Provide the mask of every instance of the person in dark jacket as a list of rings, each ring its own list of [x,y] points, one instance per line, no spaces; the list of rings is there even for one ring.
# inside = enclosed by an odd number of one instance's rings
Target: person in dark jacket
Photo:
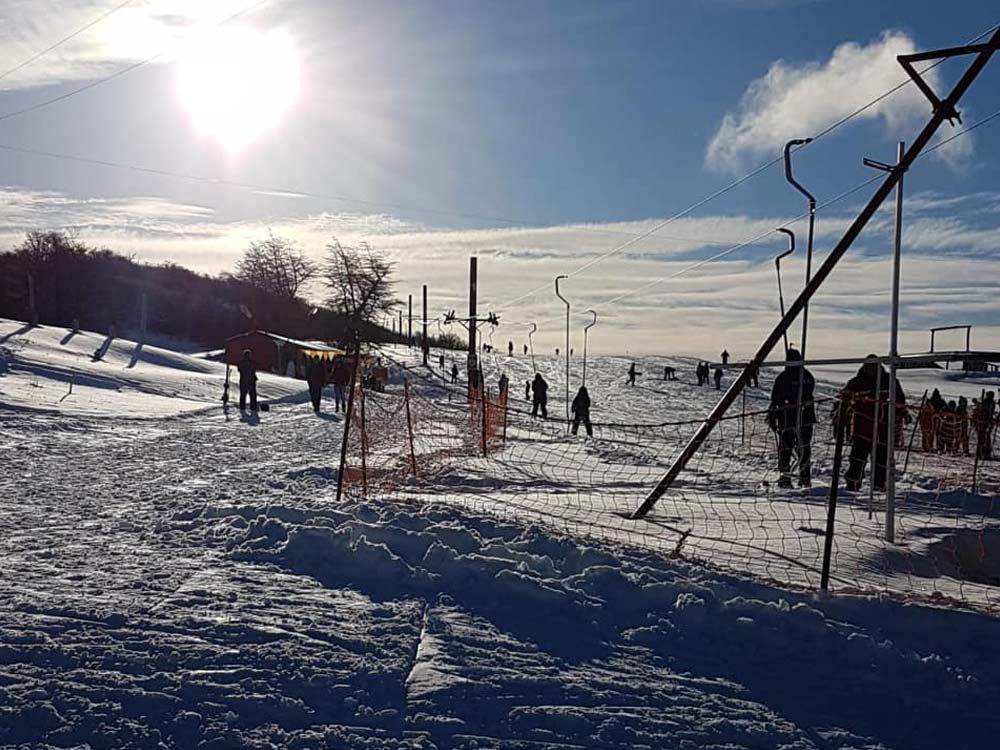
[[[453,363],[451,370],[451,384],[457,384],[458,380],[459,369],[457,363]]]
[[[326,370],[323,362],[317,355],[308,359],[306,367],[306,379],[308,386],[311,401],[314,413],[319,413],[322,396],[322,390],[326,381]]]
[[[256,366],[252,358],[252,353],[250,349],[245,349],[242,354],[242,357],[237,366],[239,374],[239,386],[240,392],[239,407],[242,412],[246,409],[246,404],[247,396],[249,396],[250,408],[251,412],[256,412],[258,408],[257,403],[257,391],[256,387],[257,377]]]
[[[513,356],[514,345],[512,340],[511,339],[508,343],[508,356]]]
[[[530,401],[531,399],[531,381],[525,380],[525,400]]]
[[[730,355],[727,350],[722,350],[720,357],[723,365],[727,365]]]
[[[628,374],[627,385],[635,386],[635,383],[637,374],[636,366],[634,362],[632,362],[628,370]]]
[[[748,382],[749,386],[755,388],[759,387],[759,367],[755,362],[751,362],[747,367],[749,374]]]
[[[855,376],[847,383],[840,397],[853,409],[851,446],[848,469],[845,475],[845,486],[848,491],[860,491],[867,462],[872,457],[871,479],[874,491],[884,491],[887,469],[888,441],[888,420],[889,376],[875,355],[869,355]],[[906,411],[905,394],[897,379],[895,398],[898,416]],[[876,403],[878,420],[876,425]],[[876,439],[873,446],[873,433]]]
[[[439,368],[443,370],[445,369],[445,357],[442,353],[439,356]]]
[[[533,396],[532,417],[537,416],[538,412],[541,411],[542,417],[547,419],[547,391],[549,386],[540,373],[536,373],[534,380],[531,386]]]
[[[815,380],[812,374],[802,365],[794,364],[802,361],[802,356],[795,348],[788,348],[786,355],[786,367],[774,380],[768,414],[768,422],[771,429],[778,433],[778,467],[780,474],[778,487],[791,487],[791,461],[793,454],[797,457],[799,485],[804,488],[811,485],[811,440],[816,418],[814,399]]]
[[[581,386],[574,399],[571,406],[571,410],[574,416],[572,427],[572,434],[577,435],[580,423],[584,424],[588,436],[593,437],[593,431],[590,419],[590,409],[591,403],[588,391],[585,386]]]
[[[715,389],[717,390],[721,390],[721,384],[723,377],[723,372],[722,368],[716,368],[714,373]]]
[[[959,448],[965,456],[970,455],[970,420],[968,400],[963,396],[958,398],[958,401],[956,413],[959,421]]]
[[[333,385],[336,412],[346,412],[347,408],[346,390],[350,382],[351,374],[350,368],[345,357],[341,356],[335,359],[330,379]]]

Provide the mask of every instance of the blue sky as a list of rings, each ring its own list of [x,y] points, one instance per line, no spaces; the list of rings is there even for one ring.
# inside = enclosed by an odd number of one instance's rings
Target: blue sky
[[[895,51],[960,44],[1000,21],[1000,13],[981,2],[868,1],[840,0],[664,0],[660,2],[330,2],[326,0],[274,0],[226,25],[279,31],[295,44],[302,89],[290,109],[271,130],[235,154],[197,132],[177,93],[177,68],[193,30],[240,11],[251,1],[137,0],[57,50],[1,81],[0,115],[58,95],[170,46],[164,58],[57,104],[0,122],[0,143],[353,199],[290,198],[21,154],[0,153],[0,171],[7,193],[4,239],[12,243],[25,228],[71,226],[83,237],[153,261],[170,260],[211,272],[230,269],[243,246],[271,226],[319,258],[330,234],[347,241],[371,240],[398,261],[402,294],[430,282],[440,309],[460,304],[468,254],[480,253],[485,301],[513,323],[558,317],[558,302],[546,291],[505,310],[504,303],[619,245],[778,154],[786,137],[811,134],[906,77],[892,61]],[[600,304],[800,214],[803,205],[775,168],[576,277],[568,284],[581,310],[594,305],[604,317],[606,337],[591,334],[594,349],[646,351],[714,349],[736,335],[747,352],[773,321],[773,257],[783,242],[767,239],[605,310]],[[906,325],[915,332],[929,322],[992,324],[1000,311],[988,268],[1000,250],[997,172],[1000,119],[921,162],[906,181],[913,197]],[[910,86],[865,118],[858,118],[796,155],[797,173],[822,202],[872,175],[860,164],[863,155],[892,161],[897,139],[913,137],[928,109]],[[827,345],[838,352],[884,341],[883,266],[890,222],[883,221],[867,235],[814,319],[836,333],[847,320],[863,342],[832,340]],[[121,2],[117,0],[2,1],[0,68],[7,69]],[[978,80],[962,108],[968,124],[1000,108],[1000,58]],[[828,250],[867,190],[823,212],[817,252]],[[939,311],[934,301],[954,284],[967,306]],[[952,62],[935,71],[940,85],[951,83],[963,63]],[[536,340],[556,342],[558,327],[549,323]],[[523,339],[523,327],[508,329],[510,338]]]

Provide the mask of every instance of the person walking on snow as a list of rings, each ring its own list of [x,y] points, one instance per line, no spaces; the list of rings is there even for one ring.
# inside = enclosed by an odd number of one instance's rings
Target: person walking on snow
[[[525,380],[525,400],[530,402],[531,398],[531,381]]]
[[[636,366],[634,362],[632,362],[628,370],[628,374],[627,385],[635,386],[635,383],[637,374]]]
[[[721,384],[723,377],[723,370],[720,368],[716,368],[714,373],[715,389],[717,390],[721,390]]]
[[[547,391],[549,386],[540,373],[536,373],[534,380],[531,386],[533,396],[532,415],[534,418],[541,410],[542,417],[547,419]]]
[[[457,384],[459,371],[457,364],[453,363],[451,370],[451,384]]]
[[[439,356],[439,368],[443,370],[445,369],[445,357],[442,353]]]
[[[571,406],[571,410],[574,416],[571,430],[573,435],[577,434],[581,421],[584,425],[588,436],[592,438],[593,434],[592,425],[590,419],[590,409],[591,403],[588,391],[585,386],[581,386],[574,399]]]
[[[845,486],[848,491],[860,491],[866,464],[872,459],[871,479],[874,491],[884,491],[887,471],[888,439],[888,374],[879,362],[876,355],[870,354],[861,366],[857,374],[847,383],[840,397],[853,408],[852,438],[848,469],[845,475]],[[906,411],[905,394],[897,379],[895,399],[899,416]],[[878,423],[875,422],[877,403]],[[873,432],[876,438],[873,446]]]
[[[768,415],[768,423],[771,429],[777,433],[778,451],[779,487],[791,488],[791,461],[793,454],[797,457],[799,486],[808,488],[811,484],[811,440],[816,418],[814,399],[815,380],[812,374],[801,365],[793,364],[803,360],[797,349],[789,348],[786,355],[786,367],[775,379],[772,390]]]
[[[331,375],[331,379],[333,386],[335,402],[335,412],[347,411],[345,391],[350,379],[350,372],[345,357],[341,356],[336,358]]]
[[[723,350],[720,356],[721,358],[722,364],[724,365],[728,364],[729,356],[730,356],[728,351],[727,350]]]
[[[253,413],[257,411],[257,392],[256,385],[257,379],[256,366],[252,358],[252,350],[246,349],[242,352],[242,357],[237,366],[239,374],[239,388],[240,392],[239,403],[239,407],[242,412],[246,409],[246,401],[248,395],[250,402],[250,409]]]
[[[501,373],[498,383],[498,393],[502,396],[507,392],[509,384],[509,380],[506,373]]]
[[[326,380],[326,372],[324,364],[318,356],[309,358],[306,368],[306,380],[314,413],[319,414],[322,395],[322,390]]]
[[[508,345],[508,356],[513,356],[513,353],[514,345],[512,340],[509,340]]]

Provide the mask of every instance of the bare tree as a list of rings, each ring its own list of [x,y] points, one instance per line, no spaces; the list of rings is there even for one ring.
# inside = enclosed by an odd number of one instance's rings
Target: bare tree
[[[328,253],[325,272],[326,283],[330,291],[328,306],[355,322],[373,322],[382,314],[389,312],[396,302],[393,298],[391,274],[394,266],[372,246],[363,242],[356,248],[343,246],[335,237],[326,247]]]
[[[318,273],[317,265],[303,255],[296,247],[292,240],[275,236],[269,232],[268,238],[260,241],[252,241],[236,265],[235,278],[276,296],[287,299],[295,299],[304,285]]]

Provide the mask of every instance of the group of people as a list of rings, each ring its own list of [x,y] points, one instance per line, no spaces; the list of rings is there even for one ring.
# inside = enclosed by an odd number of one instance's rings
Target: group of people
[[[322,399],[322,389],[328,384],[332,384],[335,402],[335,412],[346,411],[346,389],[351,377],[350,369],[344,357],[336,357],[329,363],[318,356],[305,356],[305,376],[314,413],[319,413]],[[239,381],[239,410],[245,411],[249,399],[250,412],[258,412],[257,377],[257,369],[251,349],[245,349],[237,366]]]
[[[844,478],[847,491],[859,491],[862,486],[866,467],[871,461],[870,480],[875,491],[884,491],[887,477],[889,434],[889,401],[894,401],[898,424],[903,425],[909,419],[905,393],[899,381],[895,381],[895,392],[890,394],[889,374],[875,355],[869,355],[856,373],[844,386],[835,404],[832,416],[834,426],[843,431],[843,439],[849,443],[848,465]],[[779,487],[790,487],[792,483],[792,457],[797,458],[798,486],[807,487],[811,484],[811,444],[814,427],[817,421],[814,395],[815,383],[813,375],[802,364],[801,353],[790,347],[786,354],[786,367],[776,378],[773,385],[768,413],[769,426],[775,431],[778,445]]]
[[[699,387],[705,386],[709,384],[713,376],[709,362],[699,362],[696,368],[697,383]],[[723,377],[723,371],[721,367],[717,367],[714,372],[715,389],[720,390]],[[728,352],[726,357],[728,360]]]
[[[921,433],[921,448],[926,452],[935,452],[956,455],[971,455],[970,448],[971,431],[976,431],[976,456],[981,459],[992,459],[992,442],[997,413],[995,395],[993,391],[986,392],[981,399],[973,399],[971,413],[968,400],[964,397],[946,402],[937,388],[930,395],[919,408],[918,423]]]

